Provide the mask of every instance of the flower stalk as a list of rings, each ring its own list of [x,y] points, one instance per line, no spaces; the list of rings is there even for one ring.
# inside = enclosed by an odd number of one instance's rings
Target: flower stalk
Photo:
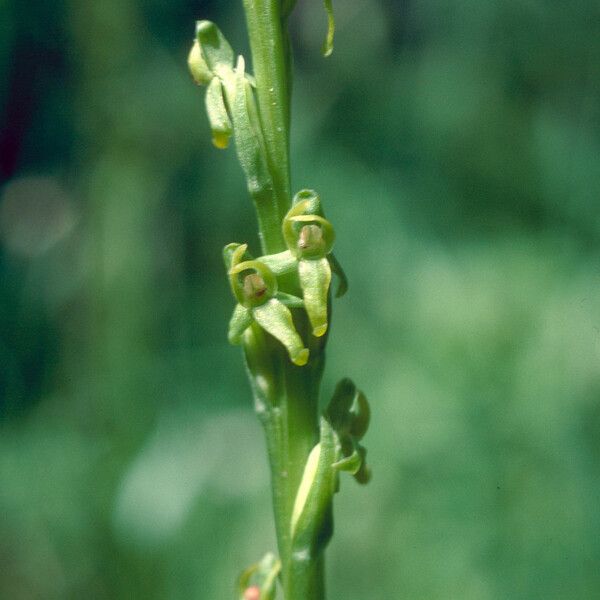
[[[279,559],[270,553],[240,575],[238,599],[274,600],[280,586],[285,600],[325,600],[324,552],[333,531],[333,497],[339,486],[339,472],[348,471],[362,484],[369,480],[365,449],[359,444],[368,426],[369,413],[367,401],[350,380],[342,380],[323,415],[319,415],[319,392],[324,366],[324,353],[331,320],[331,275],[338,277],[337,297],[346,292],[347,280],[332,252],[335,239],[334,227],[325,217],[319,195],[312,190],[302,190],[292,197],[289,157],[291,54],[286,24],[296,0],[243,0],[252,54],[253,75],[248,74],[243,56],[236,56],[219,27],[208,21],[197,22],[196,37],[188,61],[192,75],[197,84],[207,86],[205,102],[215,148],[226,148],[233,136],[237,153],[258,218],[261,256],[253,257],[247,244],[230,244],[225,247],[224,260],[236,305],[229,325],[229,342],[242,346],[257,413],[265,433],[270,465]],[[334,28],[331,0],[325,0],[329,27],[324,53],[331,54]]]

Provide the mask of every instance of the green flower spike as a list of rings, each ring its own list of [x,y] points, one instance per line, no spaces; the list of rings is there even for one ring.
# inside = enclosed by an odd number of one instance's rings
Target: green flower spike
[[[319,196],[313,190],[303,190],[296,194],[293,205],[283,221],[283,235],[291,255],[297,261],[298,275],[303,292],[304,302],[315,336],[320,337],[326,333],[328,326],[328,298],[332,269],[339,275],[341,284],[338,288],[338,296],[347,289],[346,279],[340,266],[331,254],[335,238],[335,234],[331,223],[323,217]],[[272,258],[279,257],[280,264],[286,263],[283,253]]]
[[[253,260],[246,256],[247,245],[229,244],[224,251],[225,260],[229,270],[229,277],[232,290],[238,302],[230,321],[228,337],[231,344],[239,344],[243,342],[244,333],[254,322],[285,346],[292,362],[300,367],[308,362],[309,350],[303,346],[302,340],[295,328],[289,307],[300,307],[304,304],[300,298],[277,291],[277,282],[274,274],[265,264],[258,260]]]

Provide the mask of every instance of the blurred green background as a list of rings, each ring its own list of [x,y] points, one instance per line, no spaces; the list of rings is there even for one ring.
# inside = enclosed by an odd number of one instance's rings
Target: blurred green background
[[[336,303],[324,392],[328,395],[338,378],[349,374],[371,398],[374,419],[366,441],[375,479],[364,489],[345,479],[336,503],[336,532],[327,557],[331,600],[584,600],[600,598],[600,11],[597,0],[563,3],[546,0],[337,0],[338,33],[332,58],[319,56],[327,21],[320,1],[301,0],[291,24],[295,50],[293,153],[294,186],[319,189],[338,234],[337,253],[352,282],[349,295]],[[220,249],[229,241],[256,241],[254,216],[233,151],[220,152],[211,147],[201,91],[191,83],[185,64],[196,18],[216,19],[237,50],[248,53],[240,1],[0,0],[0,599],[228,599],[238,572],[274,546],[266,459],[238,349],[227,346],[225,329],[233,304],[221,264]]]

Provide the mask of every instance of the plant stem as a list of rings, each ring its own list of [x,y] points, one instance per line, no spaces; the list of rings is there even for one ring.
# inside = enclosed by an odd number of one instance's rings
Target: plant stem
[[[259,330],[254,330],[252,351],[246,352],[248,370],[253,386],[258,412],[265,430],[271,470],[274,509],[279,550],[282,566],[281,577],[286,600],[325,600],[322,556],[295,556],[292,551],[291,520],[294,502],[308,456],[318,438],[318,406],[319,388],[323,369],[325,340],[313,338],[306,315],[299,311],[294,315],[298,331],[304,339],[312,339],[310,363],[301,368],[292,364],[282,347]],[[248,27],[261,123],[266,146],[268,164],[273,183],[274,202],[270,203],[277,212],[269,222],[281,223],[291,204],[289,151],[290,96],[289,66],[290,62],[289,45],[281,10],[281,0],[243,0]],[[269,253],[286,249],[280,226],[261,229],[261,240]],[[292,294],[297,282],[287,280]]]
[[[259,411],[265,430],[271,467],[274,507],[279,551],[282,564],[282,581],[286,600],[324,600],[324,590],[322,560],[318,557],[294,555],[290,536],[291,520],[294,503],[308,456],[317,441],[318,392],[323,366],[323,354],[314,348],[312,360],[304,367],[295,367],[284,352],[273,343],[269,351],[271,359],[278,362],[279,381],[275,382],[278,399],[263,412]]]
[[[289,155],[289,130],[290,116],[288,58],[287,35],[284,31],[280,5],[282,0],[243,0],[248,29],[261,121],[267,149],[268,166],[272,177],[279,224],[282,221],[291,203],[291,193]],[[265,243],[269,248],[269,252],[277,252],[285,249],[285,244],[279,227],[278,231],[266,231],[262,232]]]
[[[320,349],[312,348],[310,363],[302,368],[294,367],[288,360],[285,365],[286,371],[286,394],[288,450],[287,464],[288,476],[288,494],[286,510],[286,540],[287,544],[286,551],[282,556],[284,596],[286,600],[321,600],[325,598],[322,557],[306,556],[298,556],[293,553],[289,533],[294,502],[308,456],[318,439],[318,402],[319,388],[323,369],[324,357]],[[304,331],[310,332],[310,328],[305,326]]]
[[[270,461],[274,511],[279,551],[282,565],[282,581],[286,600],[324,600],[323,568],[321,556],[297,556],[292,553],[291,519],[295,497],[302,477],[307,458],[317,439],[318,392],[324,366],[323,341],[317,340],[311,349],[311,359],[307,365],[301,368],[293,365],[281,345],[254,325],[245,347],[246,364],[256,403],[256,410],[265,431],[268,453]]]

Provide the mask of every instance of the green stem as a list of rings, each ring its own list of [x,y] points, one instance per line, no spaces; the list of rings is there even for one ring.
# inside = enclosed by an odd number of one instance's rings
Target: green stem
[[[321,600],[325,598],[324,589],[322,557],[295,556],[292,551],[290,535],[291,517],[296,496],[308,457],[318,438],[318,397],[324,362],[324,356],[320,348],[311,348],[311,361],[304,367],[295,367],[287,360],[285,364],[286,411],[287,447],[287,472],[288,478],[287,487],[288,491],[285,515],[287,529],[284,541],[285,545],[285,552],[281,552],[282,558],[283,583],[285,600]],[[305,338],[310,335],[310,328],[305,318],[302,329]]]
[[[295,556],[292,552],[291,519],[295,497],[302,477],[307,458],[317,440],[318,410],[318,393],[324,365],[324,358],[321,340],[316,341],[311,349],[311,360],[304,368],[293,365],[282,346],[258,327],[252,326],[252,336],[246,340],[245,351],[247,370],[253,389],[257,412],[264,427],[271,470],[274,512],[279,551],[282,565],[282,582],[286,600],[324,600],[324,589],[322,557]],[[308,321],[305,316],[299,324],[306,334],[310,331]]]
[[[273,181],[273,188],[278,214],[278,224],[282,221],[291,203],[291,191],[289,157],[289,131],[290,115],[289,88],[290,84],[288,75],[289,51],[281,10],[281,0],[243,0],[248,29],[253,62],[253,69],[256,80],[260,117],[266,145],[269,170]],[[271,252],[285,250],[285,244],[279,229],[261,232],[265,242]]]
[[[295,556],[292,551],[291,528],[291,519],[295,497],[300,484],[307,458],[317,439],[318,392],[323,366],[322,354],[315,352],[316,357],[306,367],[297,367],[292,364],[284,351],[260,332],[256,332],[269,347],[263,356],[270,355],[271,367],[276,360],[279,376],[271,382],[275,397],[258,406],[258,412],[265,429],[271,472],[274,510],[279,550],[282,564],[282,581],[286,600],[322,600],[324,596],[323,569],[321,557]],[[256,369],[256,348],[253,348],[253,359],[247,354],[248,365],[255,381],[262,371]]]
[[[253,384],[258,411],[265,430],[272,476],[273,498],[278,544],[282,567],[281,577],[286,600],[323,600],[325,596],[322,557],[303,557],[293,555],[290,529],[293,506],[308,456],[318,438],[318,397],[324,359],[324,340],[311,342],[311,358],[307,366],[301,367],[293,365],[283,349],[258,330],[254,341],[264,347],[247,350],[248,371]],[[277,211],[277,215],[260,215],[260,224],[276,220],[278,228],[261,228],[261,238],[264,245],[272,252],[284,250],[286,246],[281,231],[281,224],[291,204],[289,152],[290,94],[289,66],[291,59],[285,21],[287,14],[282,17],[282,0],[243,0],[248,27],[261,123],[265,142],[269,170],[272,178],[274,202],[268,204]],[[314,339],[306,315],[300,311],[295,311],[296,324],[303,339]],[[291,288],[297,287],[297,282],[288,281]],[[269,375],[259,378],[261,373]]]
[[[273,206],[273,200],[274,190],[268,189],[263,189],[251,194],[256,212],[259,229],[259,238],[262,251],[266,254],[273,254],[281,251],[281,247],[280,240],[282,236],[281,231],[281,219],[279,218],[278,211],[274,215]]]
[[[285,600],[320,600],[325,598],[324,574],[324,558],[322,554],[317,559],[311,558],[307,560],[296,559],[292,564],[287,580],[284,584]]]

